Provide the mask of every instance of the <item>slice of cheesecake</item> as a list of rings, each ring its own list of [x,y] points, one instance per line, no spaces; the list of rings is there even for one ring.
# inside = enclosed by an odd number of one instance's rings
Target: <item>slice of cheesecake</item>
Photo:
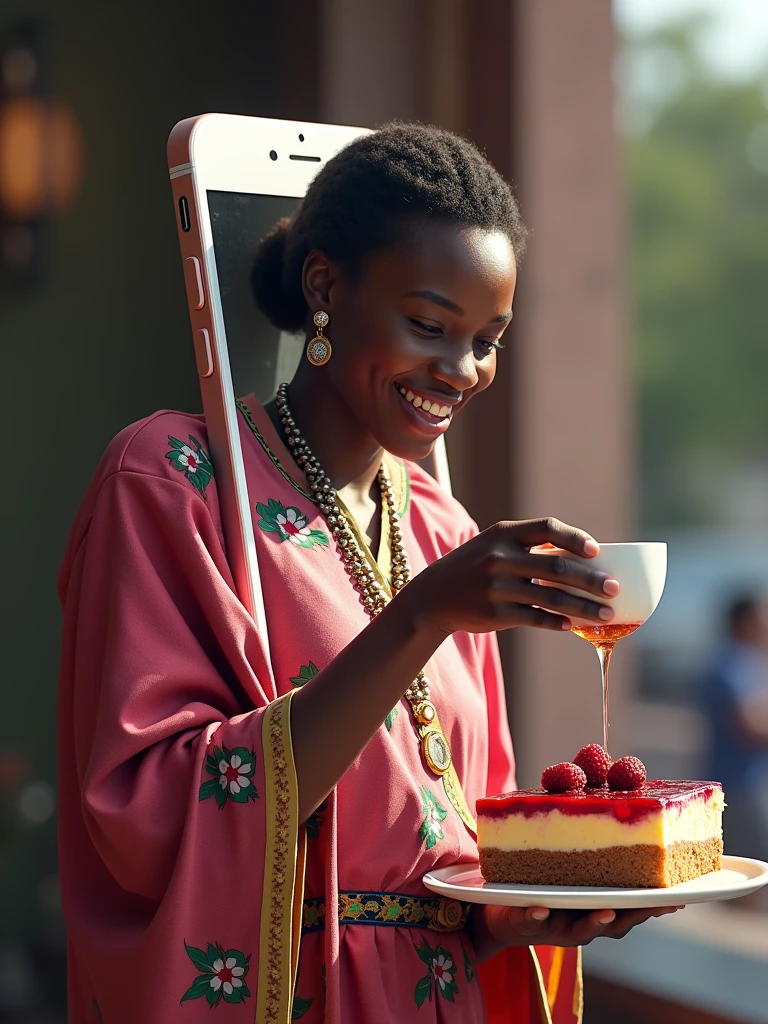
[[[664,888],[721,869],[723,793],[720,783],[696,781],[652,781],[631,792],[597,788],[553,794],[542,789],[524,790],[477,800],[478,843],[481,871],[487,882],[541,885]]]

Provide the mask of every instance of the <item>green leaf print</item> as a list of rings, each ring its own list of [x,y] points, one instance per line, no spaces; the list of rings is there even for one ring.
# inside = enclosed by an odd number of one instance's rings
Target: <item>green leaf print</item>
[[[452,1002],[459,993],[455,978],[455,967],[453,957],[440,943],[434,948],[424,939],[421,947],[413,945],[419,957],[428,967],[428,973],[417,983],[414,993],[414,998],[419,1008],[427,998],[432,999],[433,990],[447,1001]]]
[[[385,720],[385,724],[388,731],[390,731],[394,722],[394,718],[398,715],[399,711],[397,707],[394,707],[387,716]]]
[[[311,529],[308,538],[313,544],[318,543],[327,546],[329,545],[329,539],[323,531],[318,529]]]
[[[421,947],[414,944],[414,948],[418,956],[425,964],[430,965],[434,952],[425,939],[424,939]]]
[[[307,665],[301,665],[299,674],[293,677],[289,677],[291,684],[295,687],[299,687],[303,685],[319,673],[319,670],[315,664],[310,660]]]
[[[421,786],[422,798],[422,810],[425,816],[419,831],[419,836],[425,843],[426,849],[430,849],[435,846],[437,841],[445,838],[442,828],[441,823],[447,816],[447,812],[438,802],[436,796],[425,786]]]
[[[263,532],[275,534],[280,542],[287,541],[301,548],[312,548],[316,546],[329,546],[329,539],[322,530],[309,528],[308,515],[295,506],[285,506],[271,497],[266,503],[257,503],[256,507],[257,517],[257,524]]]
[[[430,975],[428,974],[419,980],[415,988],[414,995],[417,1007],[420,1008],[428,997],[431,1002],[432,994],[432,984]]]
[[[213,466],[207,452],[196,437],[188,435],[189,445],[171,435],[167,436],[170,449],[165,456],[176,470],[183,473],[186,478],[203,497],[213,475]]]
[[[213,976],[211,973],[204,975],[199,975],[182,997],[180,1001],[182,1003],[185,1001],[200,998],[208,993],[211,989],[210,983]]]
[[[294,996],[292,1005],[291,1020],[298,1020],[302,1018],[312,1005],[313,1000],[311,997],[307,999],[301,997],[296,994],[300,981],[301,965],[300,963],[297,971],[294,988]]]
[[[294,1020],[298,1020],[302,1018],[309,1009],[312,1006],[313,998],[305,999],[295,996],[293,1001],[291,1019]]]
[[[213,796],[215,796],[216,790],[219,784],[217,779],[210,779],[201,785],[198,799],[201,801],[208,799]]]
[[[475,977],[475,969],[471,958],[466,948],[462,947],[463,951],[465,977],[468,983],[471,983]]]
[[[190,960],[197,969],[204,972],[208,972],[212,971],[212,965],[214,961],[218,956],[218,951],[213,947],[209,945],[207,953],[200,949],[190,946],[185,943],[185,949]],[[213,951],[213,955],[211,957],[211,951]]]

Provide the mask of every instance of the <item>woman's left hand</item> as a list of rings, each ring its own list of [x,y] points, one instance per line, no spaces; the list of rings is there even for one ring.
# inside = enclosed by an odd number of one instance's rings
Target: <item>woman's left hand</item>
[[[470,919],[471,936],[478,960],[482,961],[506,946],[533,945],[540,944],[571,947],[585,945],[597,937],[622,938],[634,927],[652,918],[674,913],[683,907],[644,908],[617,911],[605,909],[588,912],[582,911],[551,910],[541,907],[513,907],[485,905],[474,907]]]

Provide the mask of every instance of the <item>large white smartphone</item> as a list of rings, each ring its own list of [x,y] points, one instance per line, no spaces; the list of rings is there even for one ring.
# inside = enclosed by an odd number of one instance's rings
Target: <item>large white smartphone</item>
[[[369,129],[210,113],[187,119],[176,124],[168,141],[168,159],[204,413],[221,507],[227,555],[239,597],[256,622],[269,656],[269,641],[240,442],[235,398],[253,392],[262,403],[273,398],[278,382],[291,379],[303,352],[303,338],[279,332],[258,312],[250,290],[250,273],[257,244],[280,217],[291,214],[320,168],[343,147]],[[444,486],[450,486],[445,449],[441,442],[430,467]]]

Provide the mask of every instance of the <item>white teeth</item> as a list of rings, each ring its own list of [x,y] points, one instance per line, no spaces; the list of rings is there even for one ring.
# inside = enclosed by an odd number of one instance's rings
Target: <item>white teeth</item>
[[[422,408],[424,412],[431,413],[434,417],[445,418],[450,414],[451,408],[447,405],[439,406],[437,402],[433,402],[415,394],[414,392],[405,388],[401,385],[397,385],[398,389],[405,399],[416,408]]]

